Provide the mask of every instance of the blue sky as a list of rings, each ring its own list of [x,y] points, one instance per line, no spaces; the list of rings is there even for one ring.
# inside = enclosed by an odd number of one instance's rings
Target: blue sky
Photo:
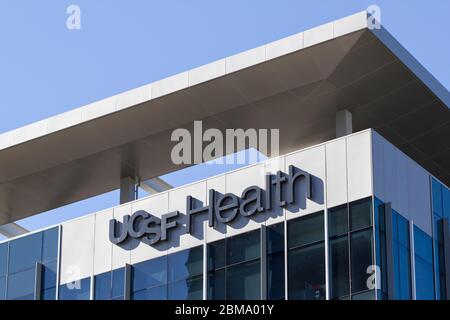
[[[159,1],[145,0],[123,1],[93,0],[50,1],[0,0],[0,133],[89,103],[171,75],[304,30],[366,9],[371,3],[381,7],[382,24],[445,86],[450,88],[450,51],[448,14],[450,10],[450,1],[444,0],[384,0],[376,1],[354,0],[323,0],[319,1],[283,0],[229,0],[223,1],[201,0],[169,0]],[[113,192],[102,196],[21,221],[26,228],[34,229],[115,205],[118,200],[118,192]],[[170,183],[177,185],[231,168],[210,168],[200,167],[167,177]],[[67,30],[66,25],[66,7],[76,3],[81,9],[81,30]]]

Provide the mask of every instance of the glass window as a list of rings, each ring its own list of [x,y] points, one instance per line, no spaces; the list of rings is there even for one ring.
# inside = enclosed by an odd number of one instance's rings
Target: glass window
[[[328,211],[329,236],[331,237],[340,235],[348,233],[348,208],[346,203],[345,205],[330,209]]]
[[[0,245],[0,276],[5,275],[7,272],[8,247],[8,243],[3,243],[1,244]]]
[[[332,292],[331,297],[332,299],[349,295],[350,291],[349,266],[349,248],[348,237],[346,234],[345,236],[333,239],[330,240],[331,272]]]
[[[380,268],[381,288],[377,293],[378,295],[378,299],[382,300],[387,299],[387,247],[386,241],[385,212],[385,206],[382,201],[375,197],[374,199],[375,215],[375,221],[376,231],[375,236],[376,246],[375,244],[376,252],[376,259],[378,267]]]
[[[37,262],[41,261],[42,239],[42,233],[36,233],[34,234],[10,241],[9,258],[9,273],[16,273],[16,272],[35,267]]]
[[[199,246],[194,248],[175,253],[168,256],[168,266],[169,270],[168,277],[168,281],[171,282],[202,274],[203,272],[203,247]]]
[[[433,212],[440,217],[444,216],[443,215],[442,186],[437,180],[433,179],[432,180],[432,198]]]
[[[226,266],[226,243],[225,239],[223,240],[215,241],[215,242],[208,244],[208,270],[215,270]]]
[[[256,231],[249,232],[229,238],[227,240],[227,265],[229,265],[250,260],[255,259],[260,257],[260,230],[254,230]]]
[[[350,222],[352,231],[371,226],[372,224],[372,198],[368,198],[360,200],[350,203]]]
[[[226,298],[226,281],[225,268],[224,268],[209,273],[208,278],[208,299],[217,300],[225,300]]]
[[[41,294],[41,300],[56,300],[56,287],[48,289],[42,291]]]
[[[57,263],[55,260],[54,262],[48,263],[47,264],[42,266],[42,284],[41,282],[42,289],[47,289],[51,288],[56,287],[57,275]]]
[[[288,245],[289,249],[323,240],[324,240],[324,227],[323,212],[319,212],[302,217],[289,221],[288,226]]]
[[[59,232],[58,227],[54,228],[43,231],[42,254],[42,262],[45,262],[44,263],[48,261],[57,260],[58,250],[58,242]]]
[[[166,300],[167,298],[167,287],[168,286],[164,285],[163,286],[159,286],[141,290],[133,293],[131,295],[131,299],[134,300]]]
[[[203,297],[203,276],[197,276],[186,279],[180,280],[168,284],[168,300],[201,300]]]
[[[285,273],[284,266],[285,268],[284,257],[285,259],[284,251],[284,223],[280,223],[266,227],[267,233],[267,298],[270,300],[277,300],[284,299],[285,295]]]
[[[407,300],[411,299],[411,285],[410,280],[411,276],[410,255],[409,226],[409,222],[399,214],[393,210],[392,212],[393,252],[394,275],[395,287],[395,299]]]
[[[59,288],[59,300],[90,300],[90,278],[84,278],[84,279],[66,284],[60,285]]]
[[[367,272],[368,267],[373,265],[372,250],[373,247],[372,242],[372,230],[368,229],[363,231],[357,232],[351,234],[351,277],[352,281],[351,284],[351,288],[352,294],[361,291],[365,291],[368,289],[367,282],[369,275]]]
[[[111,299],[111,272],[105,272],[107,273],[100,274],[95,276],[94,283],[94,296],[95,300],[107,300]]]
[[[6,277],[4,276],[0,276],[0,300],[5,300],[6,298]]]
[[[140,290],[162,285],[167,283],[167,256],[162,256],[162,257],[139,263],[133,266],[132,275],[132,292],[136,292]]]
[[[111,271],[112,275],[111,294],[111,298],[115,300],[123,300],[124,298],[125,284],[125,268],[121,268]]]
[[[324,242],[296,249],[294,249],[289,251],[288,258],[288,274],[289,284],[288,288],[289,294],[289,299],[314,300],[325,299],[325,253]]]
[[[259,300],[261,296],[260,285],[260,260],[251,261],[239,264],[227,268],[227,273],[226,292],[227,290],[226,298],[230,300]]]
[[[415,226],[414,231],[415,268],[416,282],[416,296],[417,300],[432,300],[435,298],[434,291],[434,284],[433,263],[432,238],[419,228]]]
[[[208,244],[208,264],[208,270],[211,270],[208,275],[208,299],[260,299],[260,279],[261,275],[260,268],[260,229],[254,231],[228,238],[224,242],[223,240]],[[225,252],[227,259],[215,264],[212,260],[217,257],[219,248]],[[256,278],[259,284],[255,287],[248,287],[256,285]],[[222,267],[217,269],[218,265]]]
[[[34,300],[35,275],[35,268],[34,268],[23,271],[8,275],[7,300]]]
[[[352,296],[352,300],[375,300],[375,290],[369,290],[371,291],[361,292],[363,293],[353,294]]]
[[[442,190],[443,192],[443,216],[447,218],[450,218],[450,189],[447,188],[443,186]]]

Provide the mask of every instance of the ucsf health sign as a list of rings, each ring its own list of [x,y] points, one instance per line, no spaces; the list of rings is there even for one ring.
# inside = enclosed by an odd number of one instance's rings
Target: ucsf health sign
[[[193,234],[193,219],[200,214],[207,214],[209,227],[215,227],[217,223],[230,224],[240,215],[248,219],[253,216],[272,209],[276,207],[283,208],[298,201],[295,190],[301,182],[305,184],[305,197],[311,200],[311,178],[309,174],[290,165],[288,174],[278,171],[275,175],[267,174],[265,178],[265,189],[255,186],[250,186],[243,191],[240,197],[231,193],[221,195],[213,189],[209,190],[209,206],[195,207],[193,196],[186,196],[186,233]],[[143,242],[152,245],[169,239],[169,230],[180,227],[177,217],[181,216],[179,211],[175,211],[164,214],[160,218],[140,209],[131,215],[124,215],[122,223],[114,219],[110,220],[109,233],[110,241],[115,244],[120,244],[130,238],[139,239]]]

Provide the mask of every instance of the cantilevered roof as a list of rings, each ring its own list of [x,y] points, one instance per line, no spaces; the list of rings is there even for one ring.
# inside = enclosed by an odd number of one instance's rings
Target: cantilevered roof
[[[0,135],[0,224],[6,223],[119,188],[121,177],[131,175],[146,180],[182,168],[171,163],[170,154],[174,143],[169,142],[171,133],[175,128],[183,127],[192,130],[193,120],[203,120],[203,128],[280,128],[280,152],[284,153],[331,139],[335,137],[335,113],[343,108],[353,112],[354,131],[373,128],[446,184],[450,186],[450,96],[448,91],[428,72],[384,29],[369,30],[366,11],[356,14],[220,60],[32,124]]]

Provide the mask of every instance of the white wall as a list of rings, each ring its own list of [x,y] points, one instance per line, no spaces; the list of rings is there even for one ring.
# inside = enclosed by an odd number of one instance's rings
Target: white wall
[[[127,263],[136,263],[163,255],[234,235],[259,228],[261,224],[272,224],[325,209],[328,200],[328,208],[372,195],[371,130],[366,130],[361,132],[318,145],[257,164],[145,198],[63,224],[62,240],[61,283],[65,283],[71,280],[66,270],[74,265],[79,267],[80,278],[122,267]],[[137,240],[132,240],[124,246],[112,245],[109,240],[109,220],[113,217],[121,221],[123,216],[139,210],[145,210],[156,216],[176,210],[181,212],[180,223],[185,224],[186,196],[191,195],[205,205],[209,204],[208,190],[212,188],[221,193],[234,193],[239,196],[245,188],[255,185],[265,188],[265,173],[275,173],[279,170],[287,173],[290,164],[309,173],[313,179],[312,190],[313,199],[307,199],[285,209],[277,209],[270,212],[265,212],[250,219],[239,218],[227,226],[219,224],[217,229],[207,228],[207,214],[197,215],[194,219],[195,236],[187,235],[183,226],[169,234],[171,241],[153,248]],[[302,186],[295,192],[304,194],[305,190]]]
[[[384,202],[391,202],[392,208],[416,225],[431,236],[432,235],[431,214],[430,175],[419,165],[378,134],[374,132],[372,137],[373,149],[374,195]]]

